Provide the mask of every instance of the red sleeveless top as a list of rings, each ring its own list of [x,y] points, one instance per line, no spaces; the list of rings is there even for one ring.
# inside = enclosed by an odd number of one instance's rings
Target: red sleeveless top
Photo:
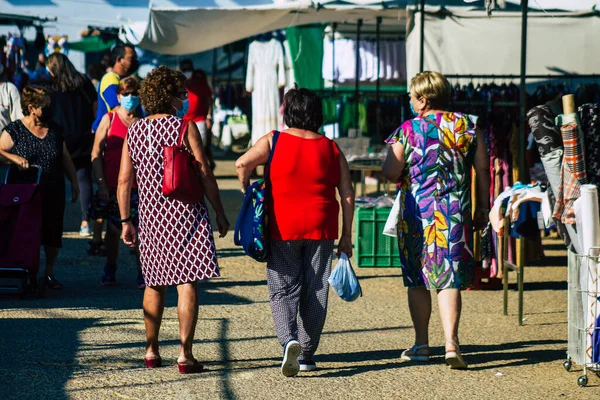
[[[103,159],[103,168],[104,178],[108,187],[116,189],[118,185],[118,178],[123,147],[127,134],[128,129],[115,111],[108,114],[111,121],[111,125],[105,141],[105,145]]]
[[[314,139],[308,139],[281,132],[278,139],[271,165],[270,173],[272,198],[268,212],[269,216],[268,224],[272,240],[336,240],[338,236],[338,226],[339,204],[336,198],[336,189],[340,181],[340,153],[334,142],[324,136]]]

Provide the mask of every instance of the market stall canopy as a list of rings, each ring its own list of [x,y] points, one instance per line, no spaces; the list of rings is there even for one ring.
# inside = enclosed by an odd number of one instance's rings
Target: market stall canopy
[[[575,11],[592,10],[596,6],[600,6],[600,1],[596,0],[534,0],[529,2],[529,8],[535,9],[554,10]],[[521,0],[504,0],[508,3],[511,3],[519,5],[521,4]]]
[[[353,23],[362,18],[365,24],[375,24],[376,17],[381,16],[384,24],[394,24],[403,27],[406,21],[405,1],[393,1],[347,0],[343,2],[326,1],[316,4],[305,0],[270,3],[265,5],[243,5],[231,7],[158,8],[155,4],[150,11],[149,22],[130,24],[123,27],[121,39],[159,53],[179,55],[200,52],[270,31],[296,26],[318,23],[341,22],[349,21]],[[397,7],[399,3],[404,4],[402,8]]]
[[[521,14],[513,12],[494,12],[491,19],[483,12],[474,11],[464,12],[441,10],[425,14],[424,70],[440,71],[445,74],[480,75],[487,74],[504,75],[520,74]],[[547,13],[530,11],[528,21],[527,60],[527,75],[599,74],[600,70],[600,41],[596,40],[600,29],[600,13],[593,11],[579,13],[557,12]],[[409,79],[419,72],[420,46],[420,13],[409,14],[407,45],[407,74]]]

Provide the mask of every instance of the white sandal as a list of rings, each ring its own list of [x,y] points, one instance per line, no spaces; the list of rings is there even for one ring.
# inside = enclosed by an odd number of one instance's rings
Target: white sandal
[[[458,343],[453,340],[448,340],[447,343],[453,343],[456,347],[456,351],[446,351],[445,358],[446,363],[450,366],[451,369],[467,369],[468,365],[464,360],[461,354]]]
[[[409,349],[405,350],[401,355],[401,359],[411,361],[424,362],[428,362],[431,356],[427,355],[417,355],[417,352],[422,349],[427,349],[430,347],[427,345],[414,345]]]

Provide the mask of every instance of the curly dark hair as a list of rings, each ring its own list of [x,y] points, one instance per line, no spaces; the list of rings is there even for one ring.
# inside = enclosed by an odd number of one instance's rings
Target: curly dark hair
[[[184,90],[184,84],[186,79],[183,73],[166,66],[159,66],[151,71],[142,82],[139,96],[142,104],[147,113],[152,114],[169,114],[173,112],[172,99],[179,92]]]
[[[21,105],[22,111],[24,116],[28,116],[30,113],[28,106],[31,105],[35,108],[43,107],[46,102],[45,100],[49,98],[51,94],[49,90],[41,86],[33,85],[29,85],[24,88],[21,95]]]
[[[286,93],[283,100],[283,118],[286,125],[291,128],[303,129],[317,133],[323,124],[323,115],[321,98],[313,91],[304,88],[300,88],[296,85]]]

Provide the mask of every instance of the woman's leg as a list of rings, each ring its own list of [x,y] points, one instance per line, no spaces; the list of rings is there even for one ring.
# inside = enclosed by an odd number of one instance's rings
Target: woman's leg
[[[428,330],[432,307],[431,300],[431,295],[429,290],[420,286],[419,288],[409,288],[408,293],[408,300],[409,308],[415,331],[415,345],[419,346],[422,345],[428,345]]]
[[[159,343],[158,339],[164,308],[165,301],[166,287],[162,286],[158,286],[156,287],[146,287],[144,294],[143,303],[144,319],[146,331],[146,337],[147,345],[145,358],[151,359],[159,357]]]
[[[60,248],[49,246],[44,246],[44,248],[46,259],[46,263],[45,276],[53,275],[53,272],[55,263],[60,251]]]
[[[177,285],[178,297],[178,302],[177,313],[179,321],[181,346],[180,351],[180,355],[178,359],[178,363],[185,363],[192,364],[194,360],[192,349],[194,336],[198,317],[198,305],[197,282],[183,284]]]
[[[271,250],[271,257],[267,264],[267,285],[269,290],[270,304],[277,334],[280,343],[283,347],[291,340],[297,340],[298,334],[297,316],[302,287],[303,274],[302,267],[302,241],[274,241],[270,242]]]
[[[462,305],[461,300],[461,293],[459,289],[444,289],[438,292],[438,303],[446,341],[446,351],[457,351],[458,335],[459,323]]]
[[[306,243],[303,256],[303,282],[299,308],[298,339],[301,346],[300,360],[310,361],[317,349],[326,318],[329,287],[328,280],[331,270],[334,244],[334,240],[323,240],[321,241],[303,241]]]
[[[107,224],[107,230],[105,238],[105,243],[107,254],[107,264],[112,265],[117,265],[120,237],[121,232],[120,228],[109,222]]]
[[[82,217],[81,228],[88,226],[88,208],[92,198],[93,192],[91,177],[91,171],[90,167],[85,167],[77,170],[77,177],[80,190],[80,203],[81,213]]]

